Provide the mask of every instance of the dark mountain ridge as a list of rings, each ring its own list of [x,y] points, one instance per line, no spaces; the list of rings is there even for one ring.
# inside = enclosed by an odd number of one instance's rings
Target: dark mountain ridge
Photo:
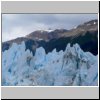
[[[50,52],[55,48],[58,50],[56,51],[65,50],[66,45],[69,43],[71,43],[71,45],[76,44],[74,43],[78,43],[80,46],[84,51],[88,51],[94,54],[95,55],[99,54],[98,53],[98,20],[92,20],[88,22],[86,22],[78,26],[77,27],[70,30],[62,29],[57,29],[53,31],[50,32],[41,30],[35,31],[27,35],[28,36],[18,38],[8,41],[2,43],[2,51],[8,50],[12,44],[12,43],[16,43],[19,44],[23,41],[25,41],[26,49],[30,49],[33,53],[33,56],[37,47],[41,47],[41,46],[45,48],[46,53]]]

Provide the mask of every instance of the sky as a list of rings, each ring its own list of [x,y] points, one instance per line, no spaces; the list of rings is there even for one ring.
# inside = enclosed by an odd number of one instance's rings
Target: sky
[[[17,38],[18,37],[22,37],[34,31],[39,30],[44,30],[53,29],[51,30],[60,29],[66,29],[68,30],[73,28],[85,22],[89,21],[93,19],[98,19],[98,15],[96,14],[2,14],[2,42]]]

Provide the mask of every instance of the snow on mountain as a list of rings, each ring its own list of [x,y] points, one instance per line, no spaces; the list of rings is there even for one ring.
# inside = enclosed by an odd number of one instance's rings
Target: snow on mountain
[[[14,85],[21,86],[63,86],[94,86],[98,85],[98,57],[91,54],[92,53],[82,51],[78,44],[76,44],[71,47],[70,44],[68,44],[65,51],[60,50],[62,51],[57,52],[56,49],[55,49],[47,54],[45,52],[44,48],[42,47],[36,49],[36,52],[34,56],[32,54],[29,50],[25,50],[25,43],[23,42],[19,45],[15,43],[14,42],[12,46],[10,49],[3,52],[2,53],[2,85],[5,86],[16,86]]]

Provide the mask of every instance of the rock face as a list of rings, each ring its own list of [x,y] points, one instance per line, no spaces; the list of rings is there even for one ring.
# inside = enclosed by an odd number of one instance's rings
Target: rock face
[[[44,49],[43,47],[37,48],[35,53],[34,56],[33,56],[31,51],[27,49],[26,51],[25,43],[23,42],[20,44],[13,43],[10,49],[3,52],[2,53],[2,85],[5,86],[27,86],[25,85],[30,86],[97,86],[98,84],[98,56],[95,56],[93,55],[89,52],[84,52],[77,43],[72,46],[69,43],[63,52],[63,50],[60,50],[58,53],[56,49],[53,50],[53,51],[46,54]]]
[[[84,23],[78,26],[77,27],[70,30],[62,29],[58,29],[51,31],[45,31],[41,30],[35,31],[31,33],[24,37],[17,38],[13,40],[2,43],[2,51],[8,50],[11,47],[12,43],[16,43],[19,44],[23,41],[25,42],[26,48],[27,49],[29,49],[33,54],[34,56],[36,49],[37,48],[42,47],[44,48],[46,53],[48,53],[52,51],[52,50],[56,48],[56,49],[59,53],[60,50],[65,50],[66,46],[66,44],[70,43],[72,45],[76,43],[78,43],[82,49],[82,50],[86,52],[88,51],[95,55],[99,54],[98,53],[98,20],[91,20],[91,21]]]

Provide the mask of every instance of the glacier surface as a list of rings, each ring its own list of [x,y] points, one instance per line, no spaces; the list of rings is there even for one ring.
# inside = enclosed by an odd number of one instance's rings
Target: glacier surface
[[[68,44],[65,51],[60,50],[62,51],[57,52],[56,49],[55,49],[47,54],[45,52],[44,48],[42,47],[36,49],[36,52],[34,56],[31,54],[33,53],[28,50],[25,50],[25,43],[23,42],[19,45],[15,43],[14,42],[10,49],[3,52],[2,53],[2,85],[5,86],[97,86],[98,84],[98,56],[95,56],[93,55],[89,52],[84,52],[80,47],[78,44],[76,44],[71,47],[70,44]]]

